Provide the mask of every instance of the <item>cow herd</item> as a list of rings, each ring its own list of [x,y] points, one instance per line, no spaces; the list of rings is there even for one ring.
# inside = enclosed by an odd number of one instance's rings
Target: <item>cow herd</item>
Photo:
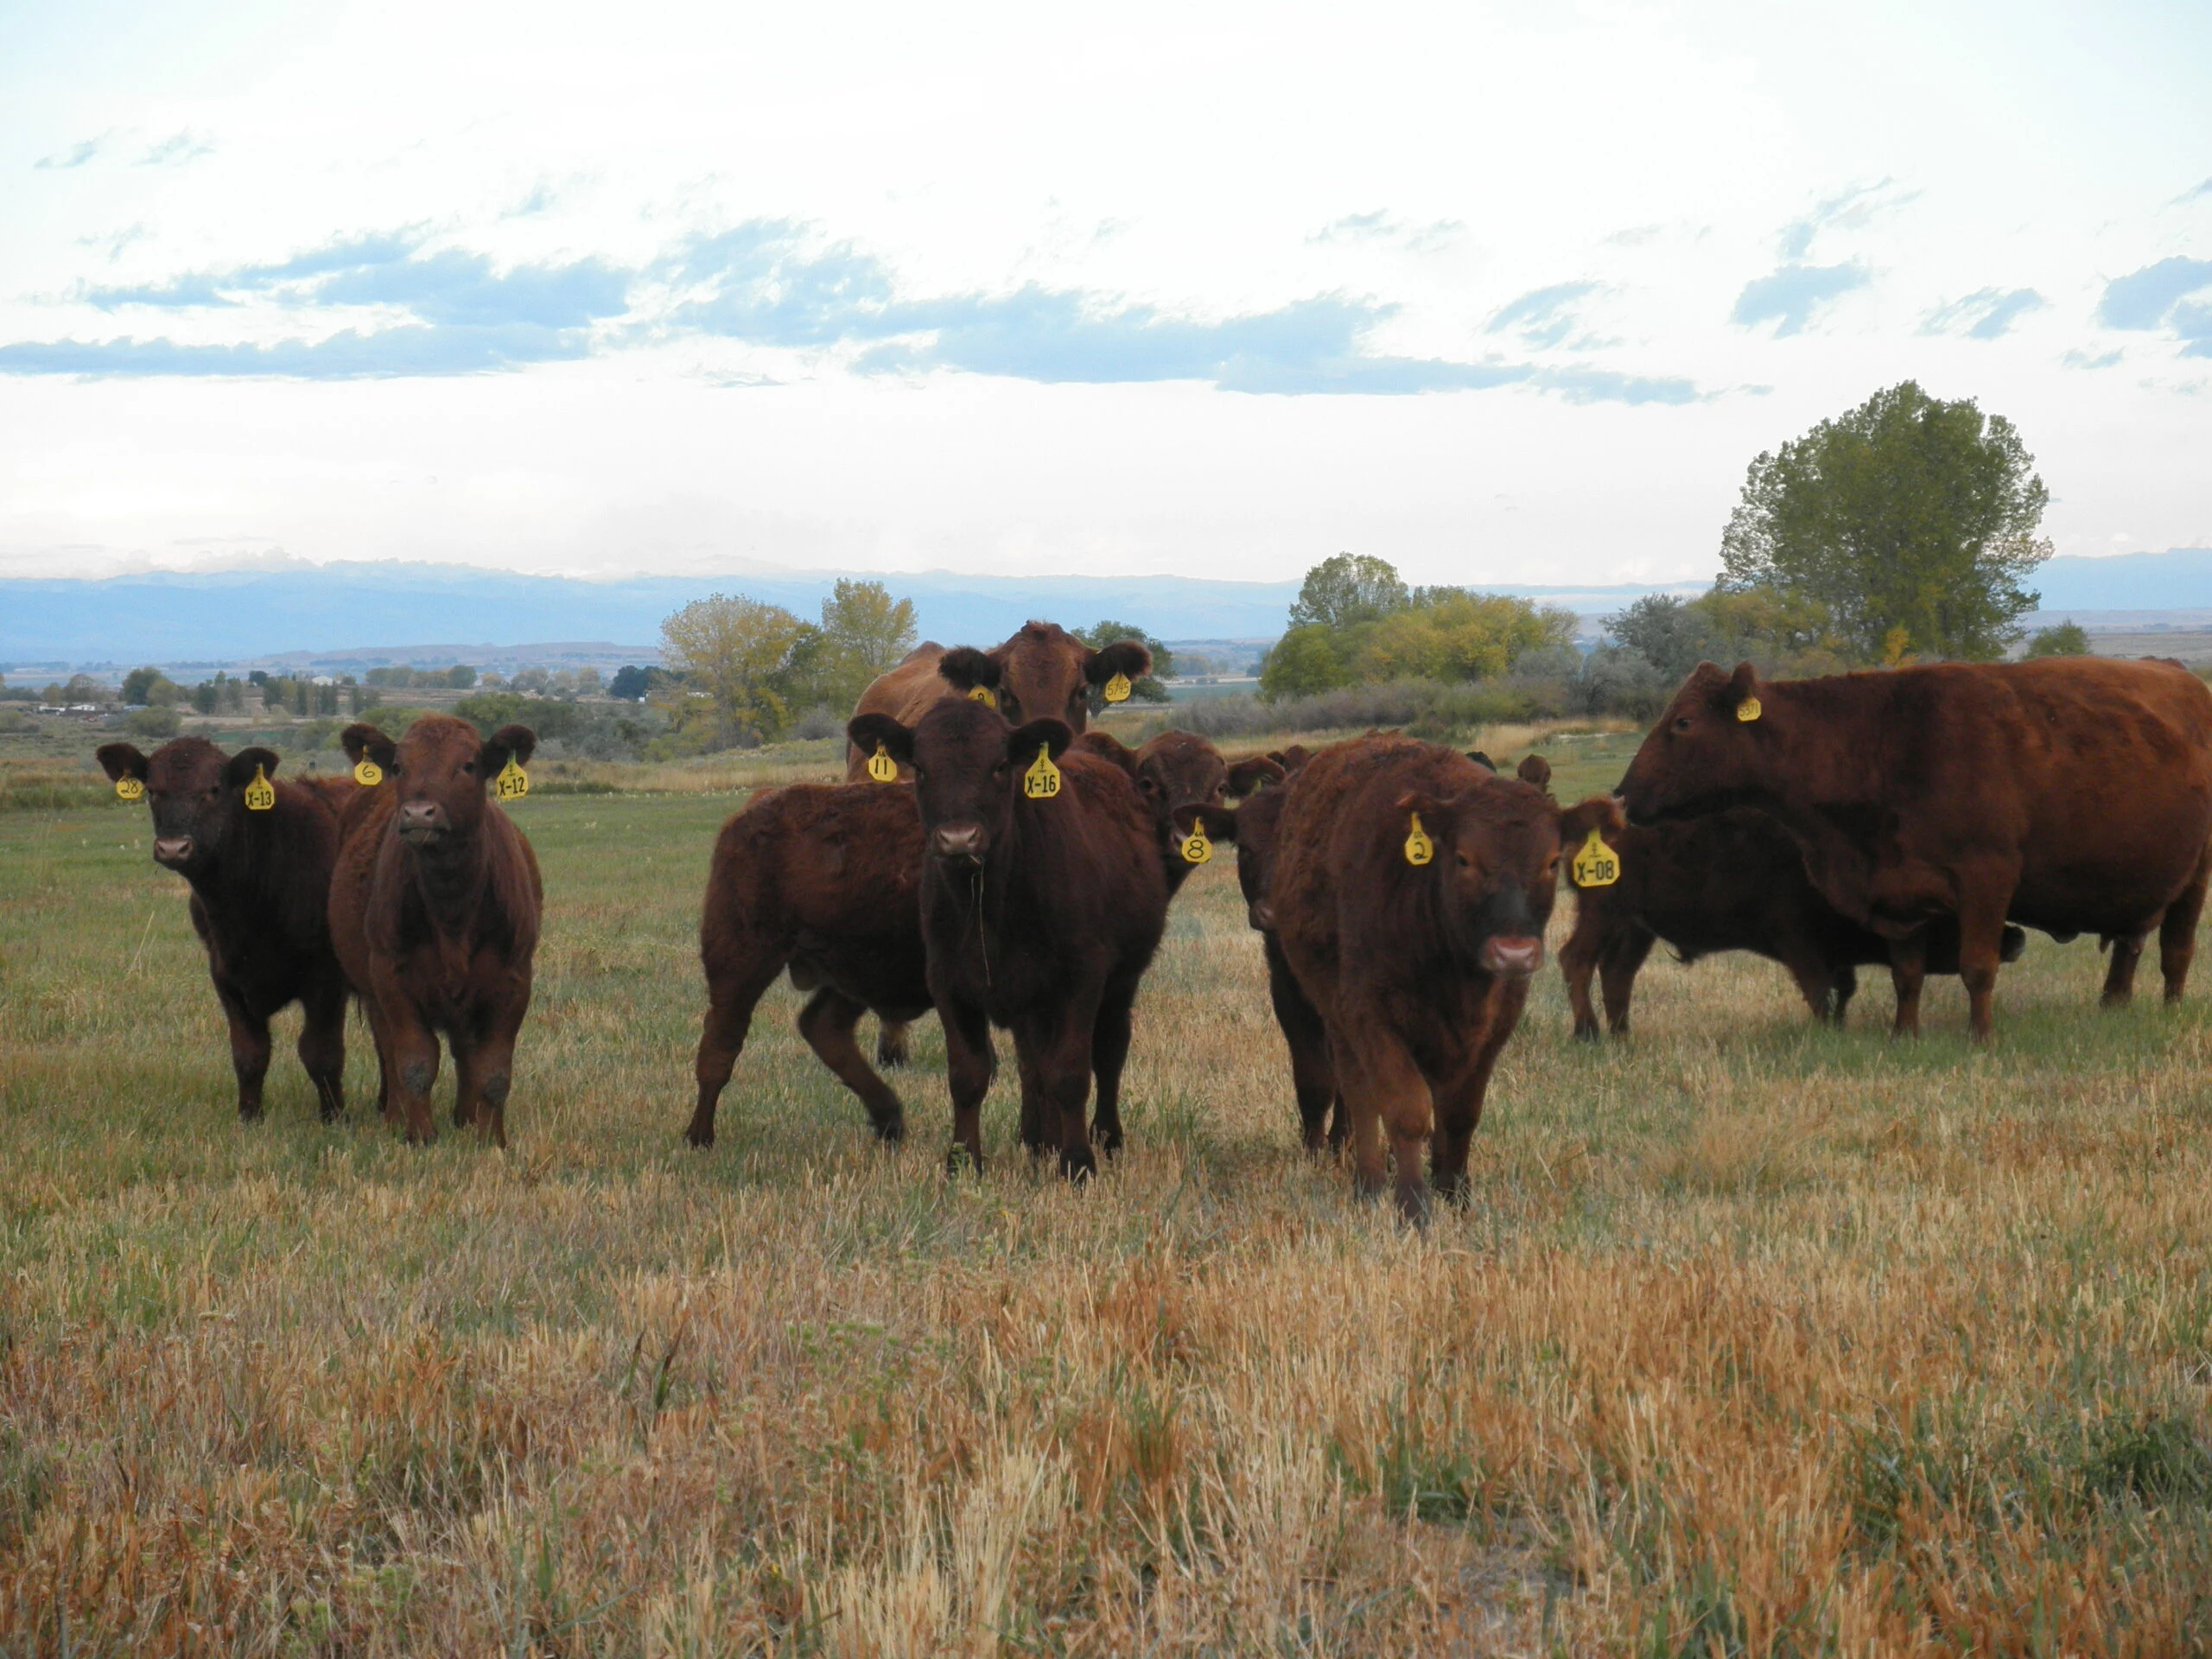
[[[856,1040],[864,1013],[883,1022],[878,1063],[903,1059],[906,1024],[934,1009],[944,1029],[956,1163],[983,1163],[981,1110],[996,1069],[994,1027],[1013,1038],[1023,1146],[1079,1179],[1123,1143],[1119,1096],[1139,989],[1184,878],[1231,844],[1250,926],[1260,933],[1306,1146],[1344,1148],[1360,1191],[1392,1189],[1404,1214],[1465,1194],[1468,1148],[1497,1060],[1520,1020],[1559,887],[1575,891],[1578,913],[1560,956],[1578,1038],[1597,1035],[1596,976],[1611,1032],[1626,1032],[1636,971],[1658,940],[1685,957],[1747,949],[1784,964],[1817,1019],[1841,1021],[1862,965],[1890,968],[1900,1036],[1915,1033],[1924,976],[1958,974],[1978,1040],[1991,1036],[1996,969],[2020,956],[2027,930],[2099,936],[2112,952],[2104,1000],[2121,1002],[2153,930],[2169,1000],[2183,992],[2212,856],[2212,692],[2177,664],[2098,659],[1924,666],[1790,682],[1703,665],[1685,682],[1612,793],[1561,806],[1541,756],[1502,776],[1486,758],[1389,733],[1230,760],[1201,737],[1171,731],[1133,750],[1087,724],[1094,697],[1116,700],[1151,664],[1135,640],[1099,649],[1035,622],[993,651],[925,645],[869,687],[849,726],[848,782],[764,791],[725,823],[714,847],[700,932],[709,1005],[697,1051],[690,1144],[707,1147],[760,997],[784,974],[807,996],[798,1028],[888,1141],[904,1136],[904,1107]],[[340,1110],[345,1000],[359,1001],[378,1047],[382,1111],[416,1141],[435,1135],[429,1101],[444,1037],[458,1074],[454,1120],[500,1143],[543,897],[531,844],[492,797],[518,793],[533,735],[427,715],[396,741],[365,723],[342,734],[353,777],[280,782],[276,754],[180,737],[148,757],[124,743],[99,751],[119,791],[151,807],[156,860],[182,874],[231,1033],[242,1116],[258,1116],[273,1012],[296,1000],[306,1014],[298,1050],[327,1118]]]

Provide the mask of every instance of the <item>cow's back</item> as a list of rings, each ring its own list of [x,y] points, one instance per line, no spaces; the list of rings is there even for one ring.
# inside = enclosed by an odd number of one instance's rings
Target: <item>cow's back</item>
[[[957,694],[938,672],[938,666],[947,649],[933,641],[925,641],[870,683],[855,703],[852,717],[871,713],[887,714],[911,728],[939,697]],[[866,765],[869,758],[849,743],[848,780],[855,783],[868,779]]]

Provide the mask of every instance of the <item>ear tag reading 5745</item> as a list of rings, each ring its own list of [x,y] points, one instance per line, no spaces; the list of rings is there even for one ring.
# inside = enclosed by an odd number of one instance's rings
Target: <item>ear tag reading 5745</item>
[[[888,754],[884,744],[879,743],[874,754],[866,763],[866,769],[871,779],[879,783],[888,784],[895,782],[898,775],[897,762]]]
[[[1570,863],[1570,873],[1575,886],[1585,888],[1600,887],[1614,884],[1619,878],[1620,866],[1618,854],[1602,840],[1599,830],[1594,827],[1589,830],[1586,842]]]
[[[353,770],[353,775],[357,784],[365,788],[374,788],[382,783],[384,773],[382,768],[372,760],[365,754]]]
[[[126,802],[135,802],[142,799],[145,792],[143,782],[135,776],[127,774],[116,780],[115,790],[118,798]]]
[[[1061,788],[1061,773],[1052,760],[1048,746],[1040,745],[1038,759],[1024,774],[1024,792],[1030,799],[1056,798]]]
[[[1746,698],[1736,706],[1735,715],[1737,720],[1743,722],[1755,721],[1762,716],[1762,708],[1759,699],[1755,696]]]
[[[1128,699],[1132,692],[1131,683],[1125,674],[1117,671],[1105,683],[1103,689],[1103,700],[1109,703],[1119,703]]]
[[[526,796],[529,790],[529,782],[525,772],[511,753],[505,765],[494,780],[494,793],[502,801],[519,799]]]
[[[1408,864],[1417,867],[1425,866],[1431,862],[1434,855],[1433,842],[1423,830],[1418,814],[1414,812],[1410,817],[1410,831],[1403,845],[1403,854]]]
[[[1180,854],[1185,861],[1194,866],[1203,864],[1210,861],[1212,855],[1212,844],[1206,836],[1202,823],[1195,823],[1189,835],[1180,843]]]
[[[970,688],[966,695],[969,700],[976,702],[994,709],[997,709],[997,699],[994,692],[988,687],[977,685]]]
[[[273,784],[266,778],[264,769],[257,764],[256,774],[244,790],[244,804],[248,810],[264,811],[273,810],[276,798]]]

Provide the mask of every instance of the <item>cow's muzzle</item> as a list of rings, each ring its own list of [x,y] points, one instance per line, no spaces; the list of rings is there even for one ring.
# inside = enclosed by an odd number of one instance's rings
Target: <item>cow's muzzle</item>
[[[1527,976],[1534,974],[1543,963],[1544,946],[1541,936],[1493,935],[1484,942],[1479,957],[1482,967],[1490,973],[1512,976]]]
[[[196,847],[192,837],[187,836],[174,837],[156,837],[153,843],[153,855],[156,862],[171,868],[181,868],[191,862]]]
[[[435,802],[411,801],[402,804],[397,811],[397,828],[401,839],[412,846],[432,846],[443,838],[449,826],[445,813]]]
[[[965,864],[980,863],[988,849],[988,837],[982,825],[973,823],[950,823],[939,825],[931,831],[931,851],[938,859]]]

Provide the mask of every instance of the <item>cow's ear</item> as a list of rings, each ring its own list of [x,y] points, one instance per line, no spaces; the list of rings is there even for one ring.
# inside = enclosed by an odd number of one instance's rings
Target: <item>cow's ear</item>
[[[1287,776],[1294,774],[1304,767],[1312,758],[1312,753],[1305,746],[1294,744],[1282,750],[1268,752],[1269,757],[1281,765]]]
[[[1123,639],[1092,652],[1085,663],[1084,677],[1090,685],[1102,686],[1119,673],[1133,681],[1145,677],[1151,672],[1152,658],[1149,651],[1141,642],[1133,639]]]
[[[119,782],[127,777],[136,779],[143,783],[148,776],[149,760],[136,746],[126,742],[111,742],[99,747],[96,752],[96,757],[111,782]]]
[[[960,646],[946,652],[938,664],[938,672],[943,679],[963,694],[979,688],[995,690],[1001,682],[1003,664],[984,652],[971,646]]]
[[[1241,760],[1229,765],[1226,793],[1237,798],[1249,795],[1269,785],[1281,783],[1287,774],[1281,761],[1267,755],[1257,755]]]
[[[503,772],[511,759],[518,766],[526,766],[534,753],[537,741],[533,729],[519,725],[508,725],[500,728],[484,742],[479,755],[480,772],[486,780],[495,779]]]
[[[1041,746],[1056,760],[1070,747],[1075,737],[1071,728],[1064,721],[1050,717],[1043,717],[1029,721],[1008,733],[1006,752],[1010,761],[1019,766],[1033,761]]]
[[[1466,759],[1494,774],[1497,770],[1496,763],[1485,752],[1478,749],[1465,752]]]
[[[1750,660],[1739,663],[1727,679],[1720,694],[1720,705],[1732,710],[1758,696],[1758,673],[1755,666]]]
[[[241,789],[251,783],[257,771],[265,778],[273,779],[280,764],[280,757],[272,750],[259,746],[239,750],[229,758],[224,766],[223,779],[226,787]]]
[[[1402,816],[1395,832],[1402,836],[1410,832],[1410,817],[1418,816],[1424,831],[1433,836],[1441,837],[1457,819],[1456,804],[1421,791],[1410,791],[1399,798],[1395,805]]]
[[[357,722],[347,726],[340,734],[340,745],[348,760],[357,766],[365,757],[386,772],[392,770],[396,764],[396,743],[378,728],[367,722]]]
[[[1548,793],[1552,776],[1552,769],[1548,761],[1540,755],[1531,754],[1523,758],[1517,766],[1516,775],[1521,780]]]
[[[911,770],[913,760],[913,732],[893,716],[878,711],[856,715],[848,723],[848,741],[864,756],[873,757],[880,745],[894,762]]]
[[[1187,838],[1197,826],[1203,825],[1208,839],[1221,843],[1234,843],[1236,838],[1236,810],[1210,804],[1192,803],[1176,807],[1170,817],[1179,836]]]
[[[1125,772],[1135,780],[1137,777],[1137,755],[1111,734],[1102,730],[1090,729],[1076,737],[1073,747],[1108,760]]]
[[[1585,839],[1594,828],[1602,836],[1618,834],[1628,827],[1620,803],[1614,797],[1605,795],[1590,798],[1560,812],[1560,835],[1563,844],[1575,844]]]

